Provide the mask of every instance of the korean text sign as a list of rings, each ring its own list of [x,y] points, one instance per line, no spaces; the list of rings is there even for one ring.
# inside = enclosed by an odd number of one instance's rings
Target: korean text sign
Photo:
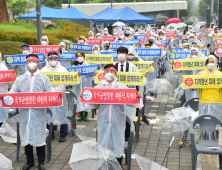
[[[127,72],[117,72],[117,78],[118,82],[126,85],[138,85],[138,86],[146,84],[145,83],[144,75],[143,73]],[[103,73],[105,72],[101,71],[98,71],[96,77],[96,82],[97,84],[101,83],[101,80],[105,80],[104,74]]]
[[[62,58],[59,58],[59,60],[76,60],[76,52],[63,52]]]
[[[2,107],[17,108],[40,108],[49,107],[62,106],[63,104],[63,103],[61,95],[62,92],[37,92],[33,93],[11,93],[1,94],[3,100],[2,101]]]
[[[110,48],[110,49],[115,50],[116,50],[120,47],[126,47],[127,49],[134,44],[130,43],[111,43]]]
[[[51,82],[51,84],[79,84],[79,77],[77,72],[40,72],[43,74],[47,75],[49,78]]]
[[[111,55],[113,55],[113,60],[117,60],[118,59],[117,56],[117,52],[115,51],[109,51],[107,52],[100,52],[100,54]]]
[[[149,72],[153,72],[154,71],[153,62],[154,61],[143,61],[141,62],[137,61],[139,62],[136,61],[134,62],[130,62],[133,64],[137,66],[137,68],[140,72],[144,72],[148,71]]]
[[[173,66],[173,70],[202,70],[206,68],[204,63],[205,59],[206,58],[202,58],[198,59],[187,59],[175,60]]]
[[[191,52],[173,52],[175,53],[171,53],[169,57],[169,60],[175,60],[182,59],[186,59],[190,53]]]
[[[94,69],[97,70],[98,70],[99,64],[95,64],[91,65],[85,65],[81,66],[69,67],[65,68],[70,72],[80,72],[81,74],[81,76],[86,75],[93,75],[94,73]]]
[[[91,53],[92,49],[92,45],[80,44],[73,43],[69,43],[68,49],[70,50],[77,51],[90,51]]]
[[[105,88],[83,88],[83,97],[81,97],[81,103],[90,103],[109,104],[140,104],[140,98],[138,98],[137,93],[138,93],[136,89],[127,89]]]
[[[14,70],[6,70],[4,71],[0,71],[0,83],[13,82],[16,80],[16,74]]]
[[[115,40],[115,37],[113,36],[102,36],[102,40],[104,41],[108,41],[111,42]]]
[[[101,44],[101,39],[97,38],[88,38],[86,41],[86,43],[90,45]]]
[[[6,61],[6,65],[19,65],[26,64],[26,56],[28,55],[24,54],[20,54],[22,55],[5,55]],[[39,53],[35,54],[37,55],[39,59],[39,63],[45,63],[44,53]]]
[[[213,34],[213,39],[218,39],[222,38],[222,34]]]
[[[55,52],[59,53],[58,49],[59,47],[59,45],[31,45],[29,46],[33,49],[32,53],[43,53],[47,54],[51,51],[55,51]]]
[[[94,54],[86,54],[85,57],[86,62],[91,63],[95,63],[104,64],[113,63],[113,57],[112,55],[108,55]]]
[[[137,48],[135,49],[139,57],[140,56],[152,56],[161,57],[162,53],[160,48]]]
[[[222,88],[222,75],[187,75],[183,76],[183,88],[189,88],[187,89],[192,88]]]

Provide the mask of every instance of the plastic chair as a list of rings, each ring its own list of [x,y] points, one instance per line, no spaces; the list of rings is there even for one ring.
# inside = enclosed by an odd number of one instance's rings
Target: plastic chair
[[[77,105],[75,101],[77,101],[77,97],[74,92],[70,90],[66,90],[65,92],[68,105],[67,120],[68,118],[71,122],[71,129],[77,129],[76,128],[76,113]],[[72,130],[72,138],[74,135],[74,131]]]
[[[188,101],[184,103],[182,107],[185,107],[190,106],[194,111],[198,111],[199,109],[199,98],[193,98]]]
[[[222,121],[215,117],[216,116],[208,115],[202,115],[198,117],[192,122],[192,124],[190,128],[191,137],[192,151],[192,170],[195,170],[196,168],[197,155],[201,153],[206,154],[214,154],[219,155],[219,159],[220,169],[222,169],[222,150],[221,145],[218,145],[218,142],[216,134],[216,125],[220,125],[222,128]],[[199,124],[200,130],[200,138],[198,144],[195,144],[194,127],[198,124]],[[206,147],[218,147],[218,149],[214,150]],[[210,139],[209,137],[210,135]]]
[[[133,142],[134,130],[134,125],[132,120],[127,116],[126,117],[126,121],[129,123],[130,127],[130,134],[129,141],[125,141],[124,149],[126,157],[125,161],[126,159],[127,169],[128,170],[132,169],[131,168],[131,160],[132,146]]]
[[[136,122],[134,122],[135,128],[136,132],[135,130],[136,134],[137,144],[139,142],[139,138],[140,126],[140,119],[142,114],[142,110],[140,107],[138,114],[138,121]]]
[[[47,153],[48,164],[51,160],[51,149],[52,151],[51,146],[52,137],[53,125],[54,119],[52,111],[50,108],[47,108],[47,114],[51,114],[50,115],[52,118],[50,122],[49,131],[48,135],[46,137]],[[19,162],[19,155],[21,142],[20,138],[19,127],[19,122],[17,122],[17,149],[16,162]]]

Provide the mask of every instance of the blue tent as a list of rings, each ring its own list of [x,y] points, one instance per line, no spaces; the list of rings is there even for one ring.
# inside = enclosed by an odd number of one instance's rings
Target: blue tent
[[[61,20],[83,20],[88,17],[88,16],[84,14],[79,11],[74,7],[73,8],[61,9],[56,9],[45,7],[41,7],[41,15],[43,20],[50,20],[54,19]],[[36,19],[37,17],[36,15],[37,11],[34,11],[30,13],[19,17],[20,21],[22,18],[23,20],[30,19]]]
[[[125,8],[119,10],[111,9],[112,8],[107,8],[103,11],[99,13],[87,18],[88,21],[89,19],[96,23],[114,23],[118,21],[126,23],[155,23],[155,19],[150,18],[142,15],[136,12],[130,8],[129,7],[125,7]]]

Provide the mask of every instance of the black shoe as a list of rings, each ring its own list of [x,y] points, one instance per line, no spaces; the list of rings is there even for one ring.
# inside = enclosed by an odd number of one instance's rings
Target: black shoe
[[[34,167],[34,164],[25,164],[27,165],[23,166],[22,170],[28,170],[32,167]]]
[[[46,168],[44,164],[39,164],[39,170],[46,170]]]
[[[65,142],[66,139],[65,136],[60,136],[59,142]]]

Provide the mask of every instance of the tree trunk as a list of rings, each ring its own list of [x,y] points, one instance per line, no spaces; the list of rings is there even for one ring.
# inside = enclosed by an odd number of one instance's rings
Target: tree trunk
[[[7,22],[8,24],[8,13],[7,9],[6,0],[0,0],[0,22],[1,24],[4,20],[6,24]]]

